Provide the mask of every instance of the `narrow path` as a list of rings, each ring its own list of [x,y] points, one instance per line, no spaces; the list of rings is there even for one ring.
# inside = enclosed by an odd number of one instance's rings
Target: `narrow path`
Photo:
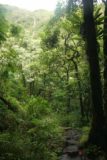
[[[60,159],[61,160],[81,160],[81,159],[78,153],[78,147],[79,143],[77,142],[79,142],[80,134],[78,131],[70,128],[66,128],[65,131],[64,146],[62,153],[62,155]]]

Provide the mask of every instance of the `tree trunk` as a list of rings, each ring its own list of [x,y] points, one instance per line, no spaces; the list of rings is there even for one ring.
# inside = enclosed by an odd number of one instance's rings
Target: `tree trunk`
[[[66,70],[66,101],[67,109],[67,113],[71,112],[72,108],[71,110],[71,88],[69,82],[69,76],[70,78],[69,73],[69,66]]]
[[[74,63],[75,71],[75,75],[77,80],[79,92],[79,98],[80,104],[81,114],[81,118],[84,118],[85,114],[84,113],[84,108],[82,94],[82,87],[81,86],[79,74],[77,62],[76,64],[75,60],[72,59],[73,65]]]
[[[35,81],[31,81],[33,82],[29,82],[29,94],[30,96],[35,95]]]
[[[85,26],[86,46],[86,52],[88,59],[90,71],[90,80],[92,99],[92,104],[93,102],[92,111],[92,121],[91,130],[89,136],[89,142],[93,144],[95,144],[99,146],[103,147],[105,143],[104,130],[104,117],[103,108],[102,91],[102,87],[101,83],[100,70],[98,52],[97,47],[96,32],[94,20],[93,13],[93,0],[83,0],[84,19]]]
[[[105,5],[104,18],[105,16],[104,21],[104,31],[103,42],[103,46],[104,60],[104,108],[105,112],[106,122],[107,124],[107,0],[104,2]]]

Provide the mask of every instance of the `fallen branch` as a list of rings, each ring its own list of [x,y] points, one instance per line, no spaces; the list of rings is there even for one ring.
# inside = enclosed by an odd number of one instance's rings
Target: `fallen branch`
[[[18,111],[17,110],[17,108],[13,106],[14,105],[10,103],[12,102],[10,102],[0,95],[0,100],[6,105],[8,109],[12,110],[14,112]]]

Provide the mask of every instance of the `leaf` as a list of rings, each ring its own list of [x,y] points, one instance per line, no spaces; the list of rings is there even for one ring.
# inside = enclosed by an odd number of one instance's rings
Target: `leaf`
[[[95,19],[97,19],[97,16],[98,18],[101,14],[102,16],[101,9],[102,8],[98,8],[95,12]]]
[[[97,24],[95,25],[100,25],[104,23],[104,17],[99,17],[101,18],[97,19],[95,23]]]

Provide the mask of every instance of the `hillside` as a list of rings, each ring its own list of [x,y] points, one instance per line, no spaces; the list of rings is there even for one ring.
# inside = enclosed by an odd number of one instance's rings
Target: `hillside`
[[[20,25],[26,28],[26,29],[31,28],[36,29],[34,30],[39,29],[43,26],[43,25],[47,23],[52,16],[53,14],[52,12],[45,10],[36,10],[32,12],[27,10],[21,9],[13,6],[5,5],[1,5],[0,3],[0,10],[4,8],[5,13],[6,15],[6,19],[12,23]]]

